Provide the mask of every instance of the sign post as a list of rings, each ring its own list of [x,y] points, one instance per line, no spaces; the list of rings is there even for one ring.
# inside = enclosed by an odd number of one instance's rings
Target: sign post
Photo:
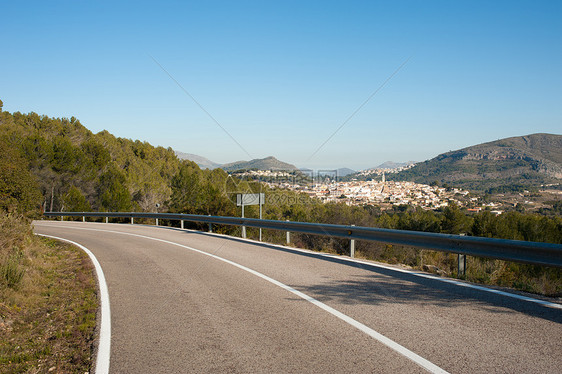
[[[265,200],[265,193],[259,193],[257,194],[237,194],[237,206],[241,206],[241,217],[244,218],[244,206],[253,205],[259,205],[259,218],[262,219],[262,206]],[[246,227],[242,225],[242,237],[246,239]],[[262,241],[262,231],[260,227],[259,232],[259,240]]]
[[[466,255],[462,254],[458,254],[458,277],[460,278],[465,276],[466,274]]]

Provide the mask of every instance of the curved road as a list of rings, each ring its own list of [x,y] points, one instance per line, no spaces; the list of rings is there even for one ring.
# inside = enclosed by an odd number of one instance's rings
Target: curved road
[[[559,373],[562,367],[562,309],[444,282],[410,273],[335,257],[205,233],[154,226],[73,222],[35,221],[35,232],[65,238],[81,244],[91,250],[99,261],[106,277],[111,307],[111,345],[110,372],[215,373],[381,373],[443,371],[454,373],[525,372]]]

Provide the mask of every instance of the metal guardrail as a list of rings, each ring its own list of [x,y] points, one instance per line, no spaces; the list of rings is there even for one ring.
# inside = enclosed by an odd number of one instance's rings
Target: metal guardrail
[[[87,217],[106,217],[117,218],[130,218],[132,223],[135,218],[145,218],[174,220],[182,221],[241,226],[329,236],[354,240],[365,240],[459,254],[541,265],[557,267],[562,267],[562,245],[547,243],[465,236],[445,234],[366,227],[341,225],[245,218],[169,213],[143,213],[129,212],[125,213],[103,212],[45,212],[44,216],[57,217]]]

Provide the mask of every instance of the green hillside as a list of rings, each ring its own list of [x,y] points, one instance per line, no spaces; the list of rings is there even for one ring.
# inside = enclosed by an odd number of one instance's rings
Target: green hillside
[[[409,169],[388,177],[397,180],[406,180],[429,184],[436,181],[467,189],[477,190],[502,189],[516,187],[534,187],[545,184],[562,182],[562,135],[542,134],[534,134],[526,136],[513,137],[469,147],[463,149],[442,154],[430,160],[420,163]]]
[[[223,170],[203,171],[193,162],[179,160],[171,148],[155,147],[146,142],[115,137],[106,130],[95,134],[82,125],[76,118],[52,118],[34,113],[24,114],[18,112],[12,113],[2,111],[0,115],[0,147],[3,156],[0,165],[3,177],[13,174],[14,178],[1,178],[17,181],[0,185],[0,203],[5,210],[30,210],[40,206],[42,210],[65,211],[155,211],[157,203],[164,209],[182,210],[186,208],[170,201],[174,186],[182,185],[177,179],[188,174],[192,184],[198,186],[197,193],[191,195],[193,211],[207,214],[232,213],[233,206],[225,211],[211,211],[206,199],[212,199],[216,204],[228,198],[223,188],[220,196],[203,196],[210,191],[206,186],[223,184],[228,175]],[[14,201],[22,201],[22,191],[26,192],[25,203],[17,205]]]

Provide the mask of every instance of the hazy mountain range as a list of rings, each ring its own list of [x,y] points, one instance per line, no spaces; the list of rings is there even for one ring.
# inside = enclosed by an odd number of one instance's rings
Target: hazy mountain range
[[[251,170],[249,169],[266,170],[280,170],[289,171],[298,170],[297,166],[280,161],[272,156],[261,159],[255,159],[248,161],[239,161],[222,165],[219,167],[226,171]]]
[[[311,169],[307,168],[300,168],[299,170],[304,173],[309,175],[316,172],[317,173],[321,175],[332,175],[335,173],[339,177],[341,177],[353,174],[357,172],[357,171],[348,168],[330,169],[322,169],[315,171]]]
[[[202,169],[210,169],[221,168],[226,171],[233,171],[254,169],[263,170],[286,170],[290,171],[297,170],[307,173],[313,172],[313,169],[303,168],[298,168],[294,165],[287,163],[281,161],[272,156],[261,159],[254,159],[250,161],[240,161],[224,164],[220,164],[212,161],[204,157],[194,154],[175,151],[178,158],[193,161]],[[372,169],[393,169],[415,163],[414,161],[399,163],[391,161],[387,161]],[[345,176],[357,173],[357,171],[349,168],[337,168],[336,171],[338,176]]]
[[[261,159],[255,159],[248,161],[240,161],[224,164],[220,164],[212,161],[204,157],[193,154],[175,151],[178,158],[193,161],[202,169],[211,169],[220,168],[226,171],[253,170],[277,170],[290,171],[299,170],[306,173],[312,172],[312,170],[304,168],[299,169],[294,165],[281,161],[272,156]],[[356,171],[348,168],[341,168],[337,169],[337,176],[344,176],[356,173]]]
[[[220,168],[226,171],[253,170],[285,170],[289,171],[298,170],[296,166],[281,161],[272,156],[261,159],[255,159],[248,161],[240,161],[224,164],[220,164],[207,159],[208,158],[192,154],[175,151],[178,158],[193,161],[202,169],[211,169]]]
[[[395,169],[401,167],[403,167],[417,163],[415,161],[399,162],[387,161],[372,169]]]
[[[562,183],[562,135],[546,134],[532,134],[524,136],[512,137],[485,143],[441,154],[427,161],[416,163],[412,161],[401,163],[388,161],[372,169],[391,169],[412,164],[416,164],[411,168],[393,175],[392,179],[410,181],[429,184],[435,181],[469,189],[482,190],[516,185],[529,186],[536,186],[548,183]],[[192,160],[202,168],[207,168],[211,169],[219,167],[227,171],[255,169],[261,170],[300,170],[295,166],[281,161],[272,156],[261,159],[256,159],[249,161],[239,161],[221,165],[200,156],[186,153],[176,152],[179,158]],[[337,175],[342,177],[352,175],[357,172],[348,168],[337,169]],[[303,168],[299,169],[306,173],[313,170]]]
[[[185,160],[189,160],[194,162],[202,169],[213,169],[217,168],[221,166],[221,164],[217,163],[214,162],[204,157],[197,155],[189,153],[185,153],[177,151],[175,151],[176,156],[180,159]]]

